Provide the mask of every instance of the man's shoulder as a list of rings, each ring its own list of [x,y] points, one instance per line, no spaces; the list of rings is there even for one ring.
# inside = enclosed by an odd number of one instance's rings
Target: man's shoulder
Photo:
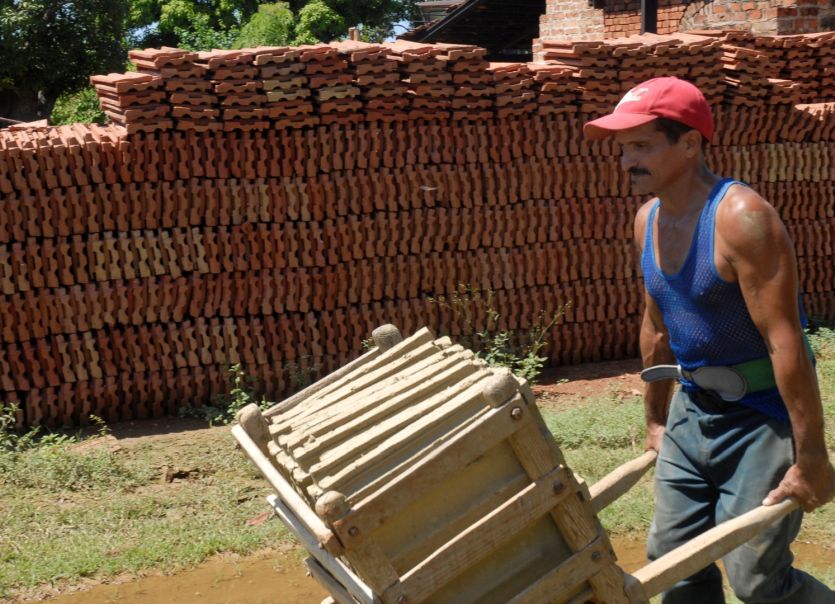
[[[642,204],[637,211],[634,218],[634,232],[636,241],[641,245],[644,237],[648,220],[649,214],[654,206],[658,203],[658,197],[653,197]]]
[[[722,215],[728,218],[733,218],[752,211],[763,212],[776,212],[772,204],[755,190],[746,184],[739,182],[733,182],[729,187],[721,201],[717,209],[717,218]]]
[[[771,203],[753,189],[742,183],[735,183],[730,186],[716,211],[716,231],[732,248],[747,247],[753,244],[763,244],[771,240],[781,237],[784,227],[779,214]]]

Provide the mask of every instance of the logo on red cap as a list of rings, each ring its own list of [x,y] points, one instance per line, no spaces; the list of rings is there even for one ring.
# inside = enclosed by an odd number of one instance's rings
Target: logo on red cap
[[[650,122],[658,118],[665,118],[679,122],[699,131],[708,140],[712,139],[714,128],[712,112],[704,96],[698,88],[690,83],[675,77],[663,77],[652,79],[642,83],[627,92],[610,114],[584,124],[584,133],[588,139],[597,140],[613,135],[617,131],[636,127]]]

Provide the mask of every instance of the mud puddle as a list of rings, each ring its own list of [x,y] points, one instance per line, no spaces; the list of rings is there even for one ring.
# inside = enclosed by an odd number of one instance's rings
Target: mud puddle
[[[247,557],[224,556],[214,559],[192,570],[168,576],[151,576],[118,584],[99,584],[87,590],[43,600],[52,604],[160,604],[172,602],[179,604],[319,604],[328,594],[313,578],[307,576],[300,552],[287,553],[268,551]],[[631,538],[613,537],[612,541],[620,566],[627,572],[633,572],[646,564],[644,541]],[[835,549],[815,544],[796,542],[793,547],[798,566],[824,568],[835,565]]]
[[[267,551],[249,557],[221,556],[211,560],[194,569],[167,576],[151,576],[116,584],[98,584],[87,590],[42,600],[51,604],[220,604],[319,604],[328,594],[316,581],[307,575],[300,551],[289,554]]]

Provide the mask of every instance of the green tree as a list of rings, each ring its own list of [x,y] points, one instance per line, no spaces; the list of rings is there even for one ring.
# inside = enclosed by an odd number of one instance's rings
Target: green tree
[[[420,19],[420,12],[416,5],[416,0],[313,0],[314,2],[324,4],[344,20],[345,28],[340,34],[344,35],[349,27],[360,27],[363,39],[373,42],[379,42],[393,34],[394,24],[403,21],[415,22]],[[311,0],[289,0],[290,8],[298,15],[306,5],[311,4]]]
[[[96,123],[103,124],[106,120],[106,116],[101,108],[99,100],[95,90],[92,86],[87,86],[76,92],[62,94],[55,102],[50,118],[50,123],[57,125],[79,123]]]
[[[295,18],[286,1],[270,4],[259,5],[258,10],[246,24],[242,27],[235,46],[239,48],[249,48],[257,46],[278,46],[289,45],[294,40]]]
[[[259,0],[131,0],[130,25],[134,33],[131,41],[134,46],[154,46],[165,45],[180,46],[193,49],[230,48],[241,28],[258,9]]]
[[[296,28],[296,44],[314,44],[318,42],[327,42],[343,36],[347,30],[346,21],[322,0],[311,0],[299,10]]]
[[[25,0],[0,0],[0,116],[22,121],[29,121],[48,117],[56,100],[61,94],[75,92],[86,85],[91,74],[123,70],[126,60],[125,38],[130,0]]]
[[[359,26],[364,33],[363,37],[372,41],[381,41],[393,34],[393,25],[401,21],[417,21],[420,17],[420,13],[417,8],[415,0],[325,0],[328,6],[343,17],[348,27]]]

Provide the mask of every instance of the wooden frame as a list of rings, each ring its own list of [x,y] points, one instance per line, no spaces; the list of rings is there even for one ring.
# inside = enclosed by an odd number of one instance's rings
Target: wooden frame
[[[540,415],[528,385],[507,373],[488,367],[446,339],[436,340],[424,329],[404,341],[394,327],[375,329],[377,348],[301,393],[263,413],[253,405],[242,411],[232,434],[277,493],[268,499],[277,514],[309,552],[308,569],[339,604],[483,602],[488,603],[647,604],[649,598],[721,557],[797,506],[791,501],[757,510],[719,526],[628,576],[619,568],[607,536],[595,515],[635,484],[656,459],[651,451],[621,466],[589,489],[572,474]]]

